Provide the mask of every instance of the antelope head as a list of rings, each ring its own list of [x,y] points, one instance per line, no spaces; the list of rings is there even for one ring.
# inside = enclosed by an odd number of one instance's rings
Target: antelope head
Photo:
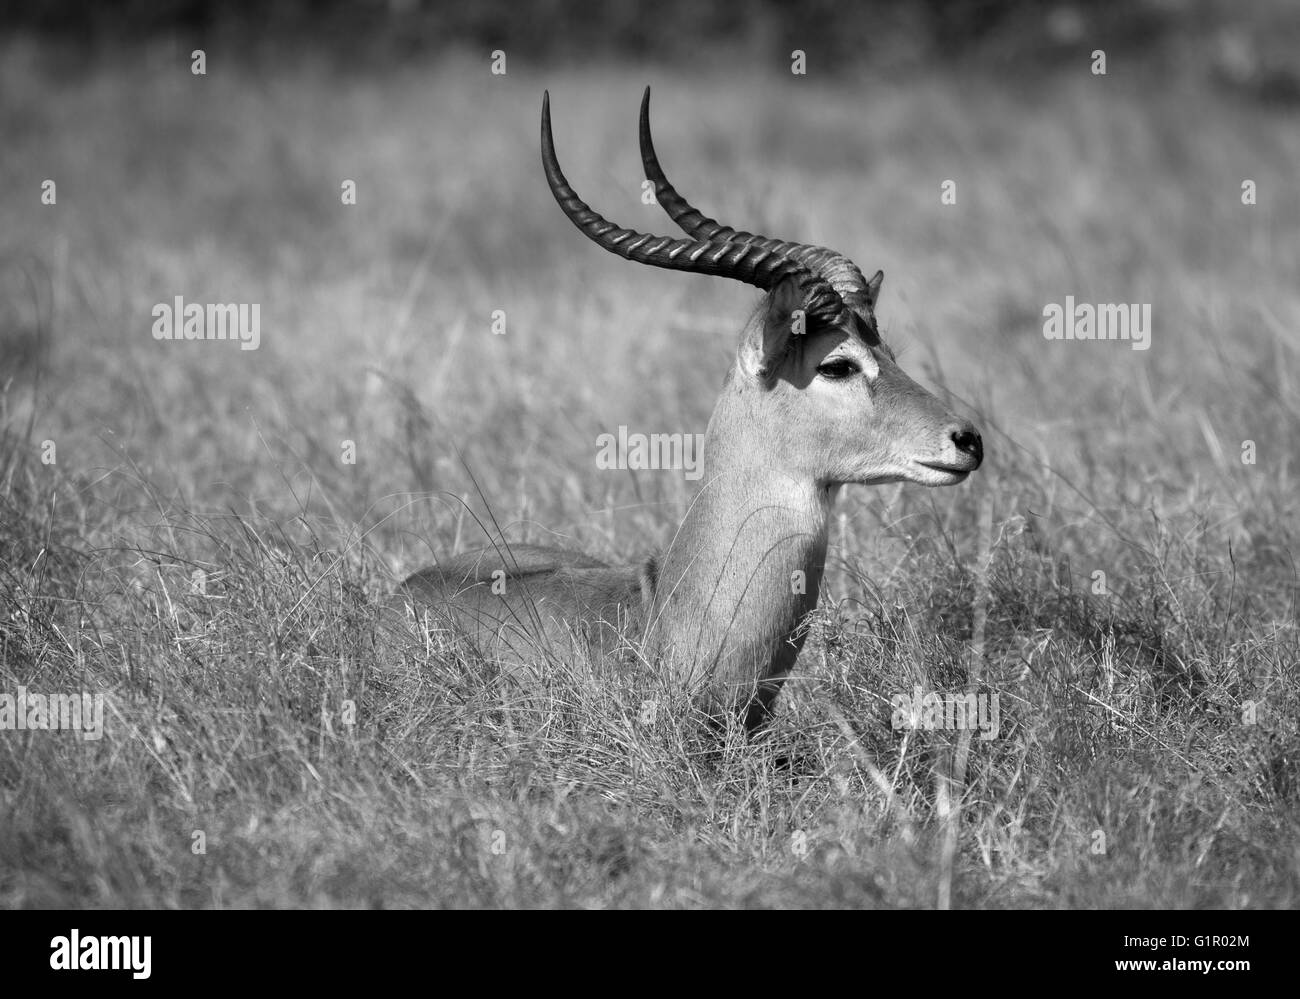
[[[745,329],[709,434],[712,439],[721,414],[726,413],[729,448],[778,471],[825,488],[841,484],[910,481],[929,486],[957,484],[982,463],[982,441],[974,426],[905,374],[880,336],[874,310],[884,276],[879,270],[869,281],[851,260],[830,249],[738,231],[703,215],[674,190],[658,161],[650,135],[648,87],[641,106],[640,143],[646,177],[654,183],[659,203],[689,238],[647,235],[615,225],[587,206],[565,179],[557,159],[550,124],[548,95],[542,103],[542,160],[552,192],[568,218],[599,246],[629,260],[663,268],[728,277],[756,286],[769,293]],[[709,463],[723,456],[706,442]]]

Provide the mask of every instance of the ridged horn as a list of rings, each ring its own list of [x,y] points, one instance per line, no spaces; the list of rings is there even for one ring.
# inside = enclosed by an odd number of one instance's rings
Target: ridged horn
[[[809,318],[832,324],[840,318],[845,303],[833,286],[801,261],[756,242],[739,242],[711,239],[679,239],[642,233],[619,226],[603,217],[582,201],[563,174],[554,147],[547,91],[543,99],[541,122],[541,153],[547,181],[560,207],[577,228],[599,246],[628,260],[662,268],[713,275],[739,280],[768,291],[788,276],[798,280],[803,296],[803,306]]]
[[[650,87],[646,86],[642,101],[639,126],[640,148],[646,178],[654,183],[657,200],[673,221],[694,239],[721,241],[759,247],[786,259],[798,262],[826,281],[851,305],[864,301],[870,306],[874,297],[869,284],[862,273],[852,261],[835,251],[823,247],[778,239],[734,229],[706,216],[680,195],[664,173],[655,152],[649,120]],[[878,287],[877,277],[871,280]]]

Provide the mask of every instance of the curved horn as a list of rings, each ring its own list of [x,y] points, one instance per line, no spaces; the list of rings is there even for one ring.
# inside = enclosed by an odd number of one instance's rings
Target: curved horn
[[[832,323],[838,319],[844,308],[843,299],[827,280],[799,261],[760,244],[708,239],[678,239],[639,233],[608,221],[582,201],[564,176],[555,153],[547,91],[543,100],[541,123],[542,160],[548,183],[562,210],[585,235],[599,246],[628,260],[663,268],[728,277],[769,291],[786,277],[795,277],[803,292],[805,310],[809,317]]]
[[[654,183],[657,200],[674,222],[695,239],[718,240],[758,247],[803,265],[825,280],[846,300],[865,300],[869,306],[874,300],[874,293],[862,273],[847,257],[827,248],[777,239],[734,229],[706,216],[679,194],[666,176],[659,162],[654,148],[649,119],[650,86],[646,86],[641,106],[639,132],[641,153],[646,177]],[[874,277],[871,283],[878,287],[878,280]]]

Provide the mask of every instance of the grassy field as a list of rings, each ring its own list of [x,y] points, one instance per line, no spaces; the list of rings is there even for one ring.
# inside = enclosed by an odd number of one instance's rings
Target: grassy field
[[[820,80],[761,65],[711,74],[604,65],[542,72],[517,59],[503,78],[465,57],[374,75],[298,60],[260,71],[210,51],[206,77],[169,49],[75,66],[14,41],[0,55],[4,227],[0,229],[0,691],[103,692],[105,737],[87,742],[68,732],[0,731],[0,906],[616,906],[1294,907],[1300,903],[1300,751],[1296,593],[1300,345],[1300,135],[1291,116],[1114,64],[1104,78],[1081,66],[1043,79]],[[626,264],[592,247],[562,218],[545,186],[536,149],[541,90],[549,86],[560,158],[581,194],[623,224],[668,233],[658,207],[642,205],[634,117],[644,83],[655,84],[656,142],[669,174],[701,208],[737,226],[833,246],[887,275],[878,315],[908,372],[953,397],[984,431],[986,466],[958,489],[850,488],[842,494],[827,583],[812,635],[765,738],[716,744],[647,669],[590,671],[556,662],[523,699],[462,649],[401,640],[379,613],[394,576],[481,543],[489,507],[511,541],[567,545],[625,562],[667,542],[694,488],[680,473],[599,471],[594,440],[605,431],[702,432],[755,290]],[[889,697],[918,685],[951,691],[976,678],[1001,697],[999,738],[973,741],[959,800],[945,785],[955,733],[891,730]],[[261,303],[261,349],[152,339],[153,304],[186,301]],[[1044,340],[1042,308],[1065,299],[1152,305],[1152,347]],[[357,182],[357,205],[339,203],[344,179]],[[40,204],[43,180],[57,181],[57,204]],[[1242,205],[1244,179],[1256,182],[1258,205]],[[956,181],[956,205],[940,204],[943,181]]]

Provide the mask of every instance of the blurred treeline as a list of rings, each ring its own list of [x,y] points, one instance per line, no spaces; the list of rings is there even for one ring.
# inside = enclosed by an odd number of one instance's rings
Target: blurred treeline
[[[273,60],[304,52],[337,58],[341,66],[367,69],[422,58],[450,49],[485,52],[503,48],[511,57],[538,63],[633,60],[720,68],[729,58],[787,60],[794,48],[806,52],[810,73],[842,75],[907,71],[941,63],[983,66],[1011,74],[1031,73],[1074,61],[1071,56],[1104,48],[1109,58],[1137,54],[1147,71],[1203,74],[1253,97],[1278,103],[1300,103],[1300,3],[1295,0],[809,0],[654,0],[274,0],[40,0],[0,0],[0,22],[6,30],[93,52],[160,43],[218,42],[253,59]]]

